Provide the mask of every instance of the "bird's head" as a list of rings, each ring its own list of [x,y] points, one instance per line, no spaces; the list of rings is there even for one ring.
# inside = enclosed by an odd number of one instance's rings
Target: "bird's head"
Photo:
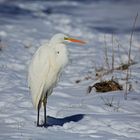
[[[63,43],[71,42],[76,43],[85,44],[85,42],[84,41],[73,38],[70,37],[64,34],[59,33],[59,34],[54,35],[51,39],[50,43],[52,44]]]

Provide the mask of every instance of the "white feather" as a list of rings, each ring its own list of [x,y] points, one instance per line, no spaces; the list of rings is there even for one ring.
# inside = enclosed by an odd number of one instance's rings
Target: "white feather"
[[[47,92],[47,96],[48,96],[52,93],[53,89],[56,85],[58,81],[62,70],[67,63],[68,61],[68,55],[67,50],[64,43],[58,38],[62,37],[61,38],[65,35],[59,35],[57,38],[57,36],[52,38],[50,42],[47,44],[45,44],[38,49],[32,59],[29,67],[28,80],[28,84],[30,88],[30,92],[32,97],[32,101],[35,108],[36,109],[37,109],[39,101],[43,99]]]

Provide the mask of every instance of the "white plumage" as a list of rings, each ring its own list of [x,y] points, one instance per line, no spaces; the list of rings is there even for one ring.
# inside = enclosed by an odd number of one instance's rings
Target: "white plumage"
[[[30,90],[31,95],[32,97],[32,101],[35,109],[38,110],[37,125],[38,127],[39,125],[39,111],[42,103],[44,103],[44,120],[45,118],[44,126],[46,123],[46,107],[47,97],[52,93],[53,89],[56,85],[59,79],[61,72],[68,62],[68,53],[65,42],[74,42],[85,43],[82,41],[74,39],[62,34],[56,34],[56,35],[52,37],[52,38],[48,43],[43,45],[37,50],[32,59],[29,68],[28,79],[28,83]]]

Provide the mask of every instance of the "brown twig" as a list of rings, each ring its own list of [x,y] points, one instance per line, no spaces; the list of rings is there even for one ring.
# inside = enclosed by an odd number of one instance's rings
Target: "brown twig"
[[[114,42],[113,35],[112,33],[112,70],[114,70],[114,60],[115,62],[114,57],[114,45],[113,40]]]
[[[109,61],[108,57],[108,53],[106,40],[106,36],[104,34],[104,38],[105,50],[105,60],[107,68],[110,69]]]
[[[130,45],[128,55],[128,64],[130,64],[132,60],[131,57],[132,44],[133,36],[136,24],[136,23],[138,16],[138,12],[137,14],[134,21],[133,26],[130,37]],[[126,88],[124,96],[124,99],[127,100],[128,90],[128,85],[129,73],[129,69],[128,67],[126,74]]]

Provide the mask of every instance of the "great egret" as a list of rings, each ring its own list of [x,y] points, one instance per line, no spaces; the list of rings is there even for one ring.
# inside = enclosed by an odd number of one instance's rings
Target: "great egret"
[[[48,43],[41,46],[36,52],[33,57],[29,66],[28,81],[28,83],[30,90],[32,98],[33,105],[37,111],[37,126],[43,126],[39,124],[39,115],[40,109],[43,104],[44,108],[44,126],[47,125],[46,122],[46,108],[47,100],[48,96],[52,94],[53,89],[56,85],[59,79],[61,73],[68,61],[68,54],[66,46],[66,42],[72,42],[84,44],[85,42],[83,41],[68,37],[67,35],[61,34],[55,34]]]

